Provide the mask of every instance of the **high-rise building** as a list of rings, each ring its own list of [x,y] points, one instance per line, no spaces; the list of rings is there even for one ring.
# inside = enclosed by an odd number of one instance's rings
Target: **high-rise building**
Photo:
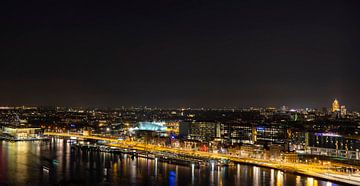
[[[335,112],[340,111],[340,105],[337,99],[335,99],[332,104],[332,112]]]

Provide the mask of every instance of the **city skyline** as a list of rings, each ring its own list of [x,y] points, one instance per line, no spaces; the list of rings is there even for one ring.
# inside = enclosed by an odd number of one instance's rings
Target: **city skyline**
[[[88,106],[78,105],[74,106],[64,105],[24,105],[26,104],[18,105],[3,105],[5,104],[0,105],[0,109],[17,108],[26,108],[47,107],[69,108],[83,108],[87,109],[92,108],[115,108],[113,109],[120,108],[150,108],[157,109],[155,108],[162,109],[216,109],[239,109],[260,108],[273,108],[282,109],[286,108],[287,110],[298,109],[323,109],[325,108],[332,112],[335,112],[340,111],[341,107],[347,106],[341,103],[341,105],[339,101],[336,97],[331,104],[330,102],[329,106],[313,107],[290,107],[287,105],[282,104],[274,105],[251,106],[246,106],[248,107],[242,106],[236,106],[204,107],[198,107],[182,106],[178,107],[174,106],[166,107],[146,105],[130,105],[124,106],[126,105],[110,106]],[[358,110],[353,110],[356,111]]]
[[[360,0],[301,1],[177,0],[64,1],[60,0],[44,1],[29,1],[13,0],[0,2],[0,185],[237,185],[360,185],[360,20]]]

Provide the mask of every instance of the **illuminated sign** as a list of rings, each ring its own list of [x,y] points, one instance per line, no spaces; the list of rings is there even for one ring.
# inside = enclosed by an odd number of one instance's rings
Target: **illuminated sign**
[[[257,129],[256,127],[257,131],[263,131],[261,132],[265,131],[264,127],[257,127]]]
[[[315,136],[319,136],[332,137],[340,137],[342,136],[334,133],[315,133]]]

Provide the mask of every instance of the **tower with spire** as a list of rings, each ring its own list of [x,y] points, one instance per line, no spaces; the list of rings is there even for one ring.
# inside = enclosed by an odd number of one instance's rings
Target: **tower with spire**
[[[336,99],[335,99],[332,104],[332,112],[335,112],[340,111],[340,105],[338,100]]]

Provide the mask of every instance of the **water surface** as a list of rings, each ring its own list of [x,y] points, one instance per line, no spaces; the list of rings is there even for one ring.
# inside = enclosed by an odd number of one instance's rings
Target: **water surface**
[[[15,143],[0,141],[0,185],[61,185],[65,184],[82,185],[178,185],[255,185],[313,185],[311,186],[322,185],[326,186],[335,185],[339,185],[330,182],[293,174],[283,172],[272,169],[246,165],[239,165],[227,167],[208,167],[194,168],[191,166],[183,166],[170,164],[148,159],[140,158],[131,159],[130,155],[116,155],[108,153],[98,152],[83,152],[79,150],[71,149],[70,145],[66,140],[58,139],[54,139],[49,142],[17,142]]]

